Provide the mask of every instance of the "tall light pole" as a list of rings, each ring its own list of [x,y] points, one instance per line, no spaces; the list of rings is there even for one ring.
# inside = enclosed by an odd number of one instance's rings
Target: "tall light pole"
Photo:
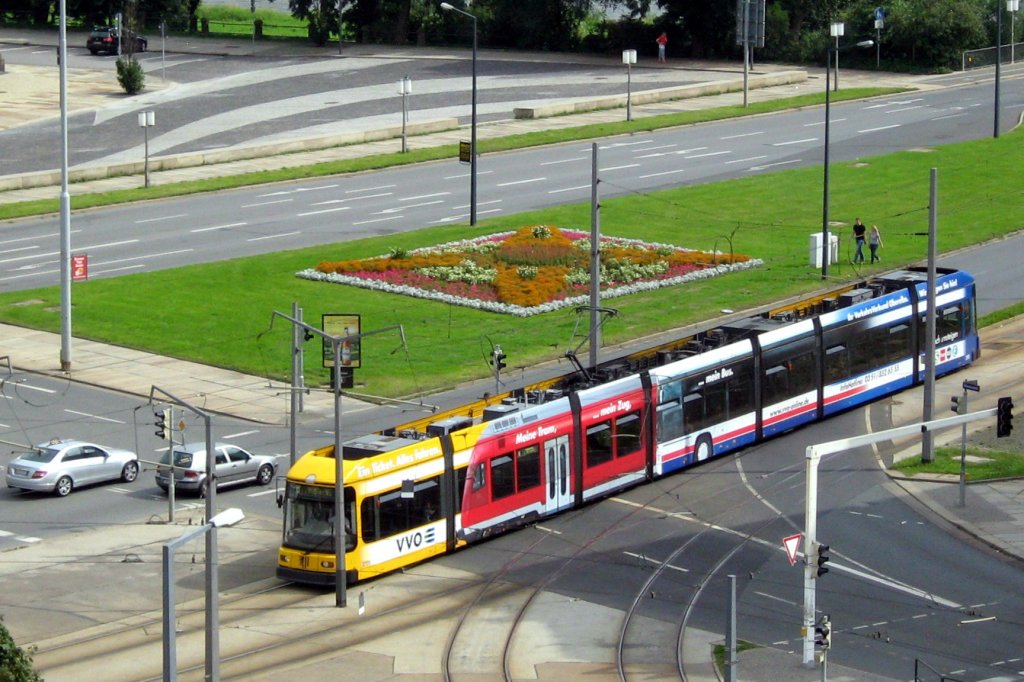
[[[443,1],[439,7],[447,11],[453,11],[471,18],[473,23],[472,72],[471,139],[470,150],[471,154],[470,163],[471,170],[470,187],[470,225],[475,227],[477,220],[477,17],[473,14],[455,7],[449,3]]]
[[[995,71],[994,86],[994,130],[993,137],[999,138],[1000,108],[1000,88],[1001,72],[1002,50],[1002,10],[1001,3],[997,1],[996,5],[997,23],[997,45]]]
[[[822,280],[827,279],[828,267],[830,253],[829,236],[829,192],[830,170],[829,152],[830,148],[830,92],[831,88],[830,77],[832,65],[832,53],[836,52],[836,60],[838,64],[838,52],[855,47],[866,48],[874,45],[874,40],[865,40],[852,45],[841,48],[837,45],[829,46],[827,57],[825,88],[825,119],[823,171],[823,203],[822,226]]]
[[[1011,65],[1015,63],[1015,14],[1019,9],[1019,0],[1007,0],[1007,10],[1010,14],[1011,38]]]
[[[830,25],[830,34],[834,41],[834,49],[836,53],[835,62],[835,74],[834,89],[838,92],[839,78],[839,60],[838,56],[839,46],[839,38],[843,36],[845,31],[845,24],[842,22],[832,22]]]

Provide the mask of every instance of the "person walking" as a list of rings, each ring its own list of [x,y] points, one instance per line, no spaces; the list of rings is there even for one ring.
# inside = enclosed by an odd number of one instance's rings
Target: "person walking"
[[[666,63],[666,48],[668,40],[666,32],[662,32],[656,40],[658,47],[658,62],[662,63]]]
[[[873,225],[869,236],[868,241],[871,257],[871,264],[880,261],[880,257],[877,255],[878,249],[883,245],[877,225]]]
[[[866,227],[858,216],[853,226],[853,233],[856,249],[852,263],[863,263],[865,259],[863,249],[866,239]]]

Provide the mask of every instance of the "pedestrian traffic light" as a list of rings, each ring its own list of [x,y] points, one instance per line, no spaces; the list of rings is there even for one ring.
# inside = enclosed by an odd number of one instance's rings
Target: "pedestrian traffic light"
[[[816,577],[820,577],[830,571],[825,565],[830,561],[830,557],[828,553],[830,548],[829,545],[819,543],[817,546],[817,570]]]
[[[164,440],[171,440],[172,417],[170,408],[165,409],[154,412],[156,430],[154,432],[156,436]]]
[[[820,647],[824,650],[829,649],[831,644],[831,624],[828,616],[824,615],[815,628],[815,645]]]
[[[951,411],[957,414],[962,414],[962,406],[961,400],[959,396],[951,396],[951,403],[950,407]]]
[[[507,356],[502,350],[500,346],[496,346],[494,352],[494,356],[493,363],[497,372],[503,369],[507,366],[505,360]]]
[[[1013,417],[1012,412],[1013,405],[1012,398],[1008,397],[1000,397],[997,402],[997,426],[996,433],[997,437],[1008,437],[1013,429],[1012,422]]]

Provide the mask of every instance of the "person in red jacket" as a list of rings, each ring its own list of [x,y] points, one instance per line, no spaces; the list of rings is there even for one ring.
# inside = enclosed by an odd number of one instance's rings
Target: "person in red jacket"
[[[663,63],[666,62],[666,48],[668,40],[666,32],[662,32],[656,40],[658,47],[658,61]]]

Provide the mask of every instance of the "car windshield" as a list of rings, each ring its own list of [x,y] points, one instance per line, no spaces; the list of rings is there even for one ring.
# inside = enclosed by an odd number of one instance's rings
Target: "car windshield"
[[[43,463],[52,462],[59,452],[58,450],[48,448],[44,448],[39,450],[28,453],[19,458],[24,460]]]

